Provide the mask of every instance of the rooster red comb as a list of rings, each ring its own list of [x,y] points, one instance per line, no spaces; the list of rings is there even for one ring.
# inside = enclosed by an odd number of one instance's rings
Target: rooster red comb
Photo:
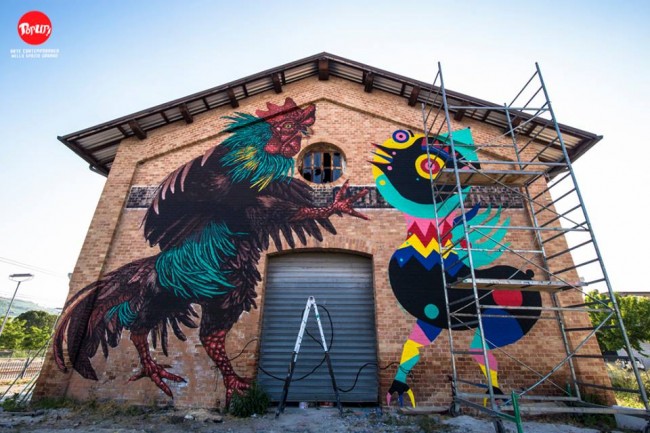
[[[267,102],[267,111],[261,110],[256,110],[255,114],[259,117],[264,119],[273,123],[273,118],[281,114],[287,115],[304,126],[312,126],[315,120],[315,107],[313,104],[308,106],[303,109],[299,108],[292,98],[287,97],[284,104],[282,106]],[[278,120],[284,119],[283,117],[279,117]]]
[[[287,97],[283,106],[276,105],[270,102],[267,102],[268,111],[260,110],[256,110],[256,116],[263,118],[269,118],[281,113],[297,108],[296,104],[292,98]]]

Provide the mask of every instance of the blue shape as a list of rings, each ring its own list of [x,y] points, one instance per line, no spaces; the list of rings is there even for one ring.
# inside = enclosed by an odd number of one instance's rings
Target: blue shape
[[[479,208],[480,204],[476,204],[473,208],[465,213],[465,217],[467,221],[469,221],[477,215]],[[462,221],[463,216],[461,215],[454,219],[453,224],[455,226],[461,221]]]
[[[483,317],[483,327],[486,341],[490,350],[499,347],[503,347],[513,343],[521,339],[524,334],[516,318],[512,317]],[[507,310],[496,308],[490,308],[481,312],[485,315],[490,315],[511,316]]]
[[[416,259],[426,270],[430,271],[437,265],[441,264],[441,255],[437,252],[433,252],[428,256],[426,257],[422,255],[413,247],[405,247],[397,250],[393,253],[393,258],[397,260],[399,266],[403,268],[412,259]],[[451,252],[444,261],[445,272],[452,277],[457,275],[459,271],[466,268],[466,266],[456,253]]]
[[[445,264],[445,272],[454,278],[458,273],[460,271],[467,268],[464,262],[459,260],[457,255],[451,255],[447,257],[454,257],[453,261],[449,260],[450,264],[446,259]]]
[[[435,340],[442,330],[443,329],[418,319],[417,324],[421,329],[429,340],[429,341],[433,342]]]

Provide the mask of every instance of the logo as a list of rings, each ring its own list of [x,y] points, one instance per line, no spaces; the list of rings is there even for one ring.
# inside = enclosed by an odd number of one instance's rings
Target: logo
[[[33,45],[39,45],[45,42],[50,36],[52,32],[52,25],[48,16],[41,12],[37,11],[30,11],[23,15],[20,19],[17,27],[18,33],[21,39],[28,44]]]

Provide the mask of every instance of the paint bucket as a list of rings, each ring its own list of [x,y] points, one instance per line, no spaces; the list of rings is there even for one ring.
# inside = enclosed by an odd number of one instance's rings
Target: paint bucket
[[[307,409],[308,407],[308,403],[306,402],[300,402],[299,404],[299,408],[302,409]]]

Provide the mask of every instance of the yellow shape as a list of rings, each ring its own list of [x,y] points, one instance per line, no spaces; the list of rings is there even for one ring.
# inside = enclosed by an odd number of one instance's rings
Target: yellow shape
[[[408,339],[404,345],[401,357],[400,364],[402,364],[416,356],[419,356],[420,352],[419,353],[419,349],[423,345],[415,342],[415,341]]]
[[[432,238],[428,245],[424,245],[421,239],[417,235],[413,234],[402,244],[399,247],[399,249],[410,247],[414,248],[416,251],[424,257],[428,257],[434,251],[440,253],[440,250],[438,242],[436,238]],[[448,254],[454,253],[451,247],[452,243],[449,239],[446,243],[445,250],[443,256],[445,259],[450,255]]]
[[[392,160],[392,156],[383,150],[378,148],[375,150],[375,154],[374,161],[377,162],[388,162]]]
[[[408,389],[406,392],[409,397],[413,408],[417,407],[416,406],[414,395],[411,389]]]
[[[499,387],[498,380],[498,372],[494,370],[490,370],[490,378],[493,387]],[[480,363],[480,367],[483,374],[487,377],[486,372],[486,367]]]
[[[375,180],[380,176],[383,174],[382,170],[377,167],[373,165],[372,167],[372,171],[373,177]],[[384,185],[386,183],[383,181],[380,181],[380,183],[383,182]]]

